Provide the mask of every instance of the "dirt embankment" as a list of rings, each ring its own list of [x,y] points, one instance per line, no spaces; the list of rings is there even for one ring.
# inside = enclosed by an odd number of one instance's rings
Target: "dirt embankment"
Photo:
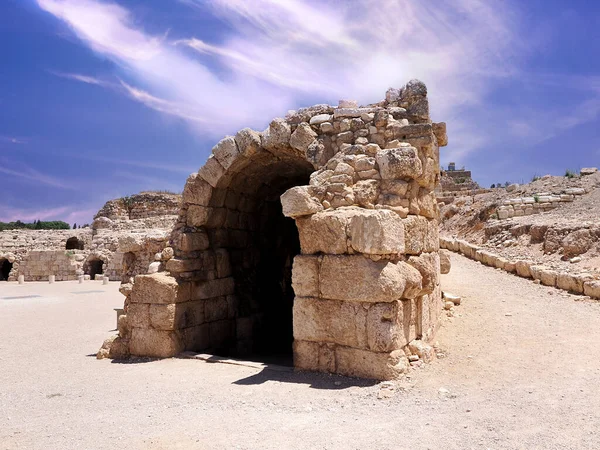
[[[452,203],[441,206],[442,223],[440,231],[443,236],[460,238],[487,248],[493,252],[509,259],[519,258],[565,272],[578,273],[586,272],[596,274],[600,273],[600,172],[585,176],[566,177],[546,176],[531,183],[507,189],[499,189],[480,195],[456,198]],[[500,212],[510,208],[512,212],[518,211],[518,216],[502,219],[506,214]]]

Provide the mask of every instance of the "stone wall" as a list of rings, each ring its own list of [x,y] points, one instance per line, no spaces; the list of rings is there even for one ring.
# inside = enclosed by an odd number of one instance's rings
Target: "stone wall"
[[[442,308],[439,280],[438,208],[433,190],[439,181],[439,146],[447,143],[445,124],[430,123],[426,86],[413,80],[401,89],[389,89],[385,101],[364,107],[343,100],[337,108],[321,105],[292,112],[284,119],[275,119],[262,134],[247,128],[220,141],[200,171],[190,176],[185,187],[180,215],[171,235],[172,251],[163,256],[159,273],[135,276],[134,283],[123,283],[121,291],[126,295],[125,312],[119,322],[119,336],[104,343],[98,357],[149,356],[170,357],[184,350],[205,351],[242,356],[267,351],[274,353],[292,348],[296,368],[381,379],[395,378],[406,370],[410,353],[429,360],[432,351],[425,343],[434,335]]]
[[[557,208],[563,203],[573,202],[576,196],[583,195],[587,192],[582,188],[571,188],[557,194],[547,193],[540,193],[530,196],[513,198],[505,200],[498,210],[497,215],[499,219],[504,219],[521,216],[537,214]]]
[[[0,262],[7,261],[13,264],[7,281],[16,281],[19,275],[23,275],[26,281],[46,281],[50,275],[55,275],[57,281],[77,279],[77,275],[92,274],[94,261],[101,261],[101,273],[113,281],[124,281],[137,274],[143,274],[158,270],[161,263],[161,253],[168,245],[170,232],[177,220],[181,199],[181,195],[152,193],[143,193],[131,197],[129,203],[135,215],[148,217],[132,219],[125,218],[120,212],[122,199],[108,201],[97,215],[92,227],[73,230],[12,230],[0,232]],[[76,248],[67,244],[69,240],[74,241]],[[127,261],[123,260],[128,252]],[[173,216],[173,208],[177,209]]]

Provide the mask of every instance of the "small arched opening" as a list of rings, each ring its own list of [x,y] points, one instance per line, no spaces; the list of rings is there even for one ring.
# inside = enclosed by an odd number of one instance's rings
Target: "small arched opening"
[[[212,251],[216,254],[217,278],[222,281],[233,280],[226,290],[230,295],[207,300],[205,311],[206,320],[209,324],[208,343],[205,335],[199,335],[200,342],[186,342],[187,347],[199,350],[203,349],[219,355],[229,355],[288,365],[293,365],[293,314],[294,292],[292,288],[292,266],[294,258],[300,251],[299,234],[294,220],[283,215],[280,196],[291,187],[308,184],[313,168],[312,164],[300,157],[277,157],[263,149],[244,168],[222,178],[213,191],[210,202],[210,212],[205,226]]]
[[[13,263],[10,262],[6,259],[0,259],[0,281],[8,281],[10,274],[11,271],[13,267]]]
[[[103,274],[103,268],[104,262],[99,259],[91,259],[86,262],[84,270],[84,273],[90,275],[90,279],[93,280],[95,279],[96,275],[100,275]]]
[[[76,237],[72,237],[67,240],[66,245],[66,250],[84,250],[84,242]]]
[[[136,272],[136,264],[137,260],[136,255],[132,252],[127,252],[123,254],[122,265],[122,281],[128,282],[130,278],[135,276]]]

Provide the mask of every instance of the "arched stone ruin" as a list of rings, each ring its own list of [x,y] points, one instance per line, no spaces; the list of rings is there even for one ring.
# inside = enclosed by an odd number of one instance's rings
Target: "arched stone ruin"
[[[65,247],[66,250],[84,250],[85,245],[84,244],[83,240],[81,240],[76,237],[72,237],[68,239],[67,240]]]
[[[126,295],[124,316],[119,320],[119,336],[106,342],[98,356],[120,357],[131,355],[169,358],[185,350],[240,356],[255,354],[292,354],[295,368],[379,379],[394,379],[408,368],[408,355],[417,353],[426,360],[432,351],[426,344],[435,332],[443,305],[439,284],[438,208],[433,191],[439,180],[439,147],[447,143],[445,123],[430,123],[426,86],[415,79],[402,88],[388,90],[385,101],[364,107],[343,101],[338,108],[322,104],[292,112],[284,119],[275,119],[262,134],[247,128],[218,142],[204,166],[186,180],[180,217],[171,235],[172,255],[160,273],[135,276],[135,282],[122,285],[121,292]]]
[[[0,258],[0,281],[8,281],[12,270],[13,268],[13,262],[11,261],[7,258]]]

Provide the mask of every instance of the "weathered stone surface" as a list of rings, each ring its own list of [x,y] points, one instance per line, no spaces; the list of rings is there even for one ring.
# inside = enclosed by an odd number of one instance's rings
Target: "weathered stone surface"
[[[419,159],[417,151],[414,147],[401,147],[403,148],[384,149],[377,152],[376,158],[382,179],[392,179],[417,178],[422,175],[423,171],[421,160]]]
[[[183,202],[198,205],[209,206],[213,188],[205,181],[199,177],[196,172],[188,177],[183,193]]]
[[[342,254],[347,252],[347,233],[346,231],[348,218],[347,215],[334,212],[327,211],[305,218],[300,218],[296,221],[298,228],[302,254],[326,253],[331,254]]]
[[[346,347],[336,347],[336,362],[337,360],[336,372],[343,375],[384,380],[392,380],[397,378],[408,371],[409,366],[407,357],[402,350],[396,350],[389,353],[380,353]]]
[[[367,311],[369,305],[356,302],[347,302],[314,298],[296,297],[294,304],[294,338],[303,341],[327,342],[361,348],[367,348]]]
[[[157,330],[149,328],[134,328],[132,330],[129,348],[131,355],[138,356],[156,357],[163,358],[174,356],[184,350],[184,344],[180,334],[175,331],[171,331]]]
[[[422,277],[417,270],[402,261],[396,264],[384,261],[373,261],[362,256],[352,256],[348,255],[340,256],[324,255],[321,263],[319,283],[322,298],[351,301],[372,302],[388,302],[403,298],[414,298],[422,288]]]
[[[315,256],[311,256],[297,255],[294,259],[292,274],[292,286],[297,297],[319,297],[320,294],[319,289],[319,257]]]
[[[291,129],[289,124],[283,119],[278,118],[272,121],[267,129],[262,134],[262,145],[266,150],[272,151],[287,147],[289,146],[291,135]]]
[[[323,210],[323,205],[310,195],[306,186],[298,186],[287,190],[281,197],[281,201],[283,209],[283,214],[287,217],[295,218],[313,214]]]
[[[438,146],[442,147],[448,145],[448,139],[446,131],[446,124],[445,122],[441,122],[439,123],[433,123],[432,125],[434,134],[435,134],[437,140]]]
[[[596,280],[592,280],[594,281],[588,281],[584,282],[584,294],[593,298],[600,298],[600,281]]]
[[[440,264],[440,268],[441,274],[447,274],[450,272],[451,268],[451,259],[450,252],[446,250],[440,250],[439,252]],[[496,266],[497,268],[497,263]]]
[[[135,281],[134,288],[130,297],[132,303],[173,303],[189,301],[189,293],[185,285],[179,286],[176,279],[162,272],[150,275],[139,275],[135,277]]]
[[[312,142],[316,139],[317,135],[312,129],[309,124],[305,123],[301,123],[292,134],[290,140],[290,145],[294,148],[304,153],[305,153]]]
[[[408,260],[408,264],[412,266],[418,270],[422,277],[422,289],[419,294],[419,296],[432,293],[439,282],[440,264],[440,259],[437,253],[423,253],[418,256],[411,256]]]
[[[245,157],[249,158],[258,153],[261,146],[261,141],[260,134],[257,132],[248,128],[244,128],[236,134],[235,139],[240,154]]]
[[[215,156],[211,154],[204,165],[200,169],[198,172],[198,176],[205,180],[207,182],[213,187],[216,187],[219,181],[224,174],[225,170],[218,161]]]
[[[366,211],[358,211],[349,218],[347,232],[348,230],[349,244],[356,252],[368,254],[395,254],[404,253],[405,245],[405,239],[404,228],[402,220],[396,213],[388,210],[370,210]]]
[[[227,136],[218,143],[212,150],[213,155],[224,169],[227,170],[233,165],[238,157],[240,157],[240,154],[235,138],[231,136]]]

